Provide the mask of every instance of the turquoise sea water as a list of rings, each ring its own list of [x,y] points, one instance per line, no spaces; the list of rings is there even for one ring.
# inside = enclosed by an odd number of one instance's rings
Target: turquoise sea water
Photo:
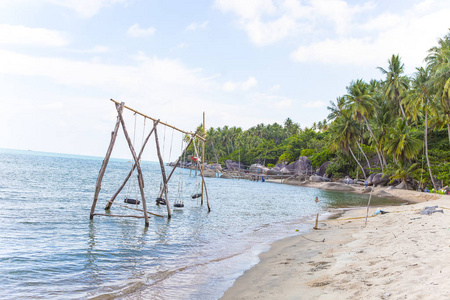
[[[210,178],[206,178],[212,212],[208,213],[205,205],[201,206],[198,199],[191,199],[190,194],[196,192],[197,177],[190,176],[190,170],[176,170],[170,185],[169,200],[183,200],[185,207],[181,209],[174,208],[172,219],[151,217],[149,227],[145,229],[143,219],[96,216],[92,222],[89,218],[96,180],[103,158],[85,157],[0,149],[0,299],[108,299],[113,298],[138,299],[217,299],[232,285],[234,280],[258,261],[258,254],[267,250],[272,241],[307,231],[313,226],[309,221],[317,209],[313,203],[316,196],[321,200],[320,207],[350,205],[365,205],[368,196],[327,192],[315,189],[268,183]],[[112,159],[109,164],[104,178],[96,213],[103,213],[106,202],[119,186],[130,169],[131,162]],[[166,216],[166,209],[155,205],[160,183],[160,171],[158,163],[142,162],[148,211]],[[126,196],[135,198],[138,193],[137,183],[126,187],[116,201],[121,204]],[[142,214],[113,205],[112,214]],[[380,204],[384,199],[376,199]]]

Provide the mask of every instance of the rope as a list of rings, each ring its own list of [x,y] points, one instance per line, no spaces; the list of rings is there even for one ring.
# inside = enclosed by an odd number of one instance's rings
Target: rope
[[[171,139],[171,143],[169,151],[169,161],[168,159],[169,163],[171,160],[171,156],[173,141],[174,131],[173,129]]]

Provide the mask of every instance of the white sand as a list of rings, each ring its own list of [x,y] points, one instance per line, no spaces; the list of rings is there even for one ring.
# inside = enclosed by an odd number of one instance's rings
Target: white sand
[[[448,282],[450,275],[450,197],[402,190],[387,191],[404,199],[423,202],[419,204],[381,208],[389,213],[369,218],[367,227],[364,227],[364,219],[348,219],[355,217],[365,216],[366,210],[349,210],[337,220],[320,221],[321,230],[315,230],[308,234],[287,238],[274,243],[269,251],[260,256],[261,262],[248,271],[235,282],[234,286],[224,294],[223,299],[450,299],[450,286]],[[440,209],[444,208],[444,213],[435,213],[431,215],[420,215],[419,210],[426,206],[438,205]],[[370,216],[377,209],[370,209]]]

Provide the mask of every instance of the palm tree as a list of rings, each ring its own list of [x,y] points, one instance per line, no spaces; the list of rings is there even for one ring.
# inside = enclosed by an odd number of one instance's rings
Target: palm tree
[[[361,79],[358,79],[355,83],[353,80],[347,88],[347,93],[345,97],[348,107],[352,110],[354,118],[359,122],[364,121],[375,143],[377,143],[375,136],[369,124],[367,117],[373,116],[374,108],[374,101],[372,96],[370,92],[370,86]],[[384,165],[379,151],[377,146],[375,146],[379,160],[382,171],[384,174]]]
[[[418,136],[419,132],[415,129],[408,125],[406,120],[402,119],[397,119],[395,126],[391,130],[389,135],[389,139],[386,140],[385,148],[386,148],[388,154],[392,154],[395,161],[405,162],[414,158],[422,148],[422,144]]]
[[[430,67],[425,68],[421,67],[422,68],[417,68],[417,71],[412,82],[412,88],[408,96],[404,100],[409,111],[412,113],[413,119],[417,120],[418,114],[423,113],[425,118],[424,125],[425,126],[424,135],[425,153],[430,176],[433,186],[436,190],[436,186],[431,169],[428,152],[428,113],[431,108],[433,104],[430,100],[431,96],[429,89],[430,75]]]
[[[398,55],[392,55],[391,59],[388,60],[388,70],[383,69],[381,66],[377,68],[386,76],[386,80],[384,82],[385,91],[385,95],[391,102],[395,108],[399,108],[403,118],[407,118],[401,104],[402,95],[408,88],[408,78],[402,75],[404,71],[404,65],[401,61]]]
[[[340,117],[336,118],[329,128],[331,140],[331,148],[338,150],[340,150],[345,153],[349,152],[362,171],[364,178],[366,178],[366,175],[364,169],[354,154],[351,148],[352,143],[360,134],[357,122],[353,119],[350,111],[344,110]]]
[[[448,35],[438,41],[439,46],[434,47],[429,50],[429,54],[426,58],[427,66],[430,68],[431,76],[430,80],[435,93],[434,100],[435,102],[439,102],[441,106],[441,113],[444,117],[442,121],[447,124],[449,142],[450,144],[450,33]]]

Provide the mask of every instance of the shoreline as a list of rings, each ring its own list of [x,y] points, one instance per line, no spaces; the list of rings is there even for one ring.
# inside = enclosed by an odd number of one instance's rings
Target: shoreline
[[[270,249],[259,256],[260,262],[240,276],[224,294],[221,299],[352,299],[360,298],[395,299],[435,299],[450,298],[450,290],[447,286],[447,279],[450,275],[450,266],[444,262],[450,255],[450,247],[448,240],[450,233],[450,196],[413,191],[392,189],[387,192],[397,198],[414,203],[406,206],[387,206],[382,209],[390,213],[372,216],[378,207],[370,207],[368,225],[364,228],[366,208],[344,210],[342,215],[335,219],[319,220],[319,230],[282,239],[271,244]],[[420,215],[419,211],[425,207],[435,205],[444,209],[444,213],[437,212],[430,215]],[[321,183],[312,183],[305,187],[321,188]],[[374,192],[385,191],[386,187],[374,188]],[[362,193],[363,187],[356,188],[353,192]]]

